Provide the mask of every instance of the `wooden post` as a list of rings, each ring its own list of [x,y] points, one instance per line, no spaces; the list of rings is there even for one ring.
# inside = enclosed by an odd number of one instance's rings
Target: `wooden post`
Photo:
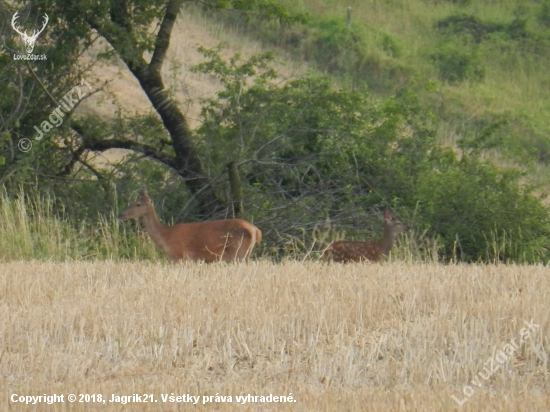
[[[243,218],[244,213],[243,208],[243,197],[242,188],[241,184],[240,177],[236,163],[232,161],[227,164],[229,180],[231,192],[233,215],[234,218]]]
[[[348,7],[347,10],[347,27],[350,28],[351,28],[351,12],[352,8],[350,7]]]

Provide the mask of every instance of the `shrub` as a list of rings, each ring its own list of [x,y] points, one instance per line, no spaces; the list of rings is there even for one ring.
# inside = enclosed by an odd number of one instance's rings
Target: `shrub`
[[[463,154],[460,160],[453,151],[438,147],[435,140],[436,118],[421,105],[415,93],[407,89],[390,98],[375,100],[358,91],[335,90],[328,78],[311,76],[278,84],[266,61],[256,61],[253,69],[248,62],[240,63],[233,58],[228,64],[212,55],[217,64],[203,64],[197,69],[219,78],[225,86],[218,99],[209,100],[203,110],[203,124],[197,131],[212,162],[210,166],[212,174],[223,175],[226,162],[232,160],[240,165],[247,212],[265,233],[265,246],[279,256],[286,253],[289,238],[300,239],[305,252],[310,246],[304,242],[304,233],[312,233],[328,219],[337,230],[347,232],[346,237],[362,239],[379,235],[378,225],[371,231],[376,210],[390,205],[396,207],[405,215],[416,211],[413,227],[439,241],[446,259],[493,261],[497,260],[529,262],[547,261],[550,225],[547,210],[528,188],[519,185],[521,175],[513,170],[502,170],[481,159],[481,149],[499,143],[493,136],[499,124],[489,125],[483,135],[462,141]]]
[[[430,57],[435,62],[439,72],[439,76],[442,80],[450,82],[461,82],[466,80],[475,81],[481,81],[485,76],[485,68],[478,47],[473,43],[464,41],[463,39],[459,39],[449,40],[442,43]]]
[[[438,236],[443,244],[444,254],[447,259],[470,261],[539,262],[547,262],[549,258],[550,239],[548,235],[550,227],[548,211],[532,193],[531,188],[519,184],[520,175],[517,171],[499,169],[474,155],[466,154],[459,160],[451,151],[436,158],[429,169],[419,175],[414,196],[419,209],[419,214],[432,234]]]

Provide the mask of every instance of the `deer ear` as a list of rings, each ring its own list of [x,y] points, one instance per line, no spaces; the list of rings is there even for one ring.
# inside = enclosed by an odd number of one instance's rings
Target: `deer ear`
[[[149,204],[151,201],[151,200],[148,194],[146,189],[144,188],[142,188],[140,192],[142,199],[148,202]]]
[[[385,220],[390,220],[392,219],[392,215],[390,211],[389,210],[385,210],[384,217]]]

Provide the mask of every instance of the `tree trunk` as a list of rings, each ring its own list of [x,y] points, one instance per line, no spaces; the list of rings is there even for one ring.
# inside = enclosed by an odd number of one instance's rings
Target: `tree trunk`
[[[231,192],[233,215],[234,218],[244,218],[243,201],[243,195],[239,172],[236,163],[232,161],[227,164],[229,180]]]
[[[153,54],[149,65],[144,59],[142,54],[137,47],[137,42],[134,38],[132,22],[128,16],[125,1],[114,2],[110,14],[112,23],[104,23],[91,17],[88,21],[91,27],[98,31],[113,47],[139,82],[170,135],[175,154],[174,168],[183,179],[198,203],[201,216],[205,218],[214,215],[219,212],[224,203],[217,197],[214,191],[209,178],[203,173],[202,165],[194,144],[191,133],[185,117],[175,101],[171,99],[165,88],[160,71],[169,46],[172,29],[183,1],[179,0],[171,0],[168,4],[156,40]]]

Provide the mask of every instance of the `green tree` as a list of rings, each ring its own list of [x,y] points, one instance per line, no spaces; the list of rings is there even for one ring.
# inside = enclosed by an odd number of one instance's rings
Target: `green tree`
[[[18,1],[17,8],[3,2],[3,17],[10,16],[18,9],[25,11],[23,23],[30,25],[44,13],[48,13],[50,21],[44,34],[40,51],[47,52],[48,60],[32,62],[13,61],[10,53],[3,52],[0,61],[7,70],[2,72],[5,77],[9,75],[2,105],[2,116],[10,120],[2,125],[2,144],[8,155],[2,155],[0,175],[4,181],[19,175],[19,181],[30,178],[39,179],[49,176],[61,177],[73,175],[81,164],[100,181],[105,181],[105,172],[93,168],[86,160],[91,152],[101,152],[114,148],[128,149],[142,156],[158,161],[178,174],[197,201],[199,214],[204,217],[216,214],[224,202],[214,191],[196,149],[196,144],[184,114],[165,86],[161,73],[169,45],[173,27],[184,0],[101,0],[96,2],[59,0],[55,2],[41,1],[32,2]],[[78,65],[78,56],[96,42],[99,37],[105,39],[110,45],[98,58],[119,57],[139,82],[157,115],[164,132],[155,137],[140,134],[138,140],[130,135],[127,122],[117,119],[105,126],[100,119],[71,117],[70,129],[51,134],[49,139],[36,145],[31,153],[24,155],[13,149],[20,138],[32,139],[34,122],[49,115],[56,107],[60,98],[79,81],[86,68]],[[276,1],[266,0],[209,0],[195,2],[209,9],[228,9],[286,22],[301,18],[292,15]],[[9,39],[8,44],[14,49],[17,35],[8,27],[3,27],[3,32]],[[150,30],[156,22],[157,30],[151,35]],[[37,168],[36,163],[43,161],[41,167]]]
[[[350,91],[336,89],[328,77],[308,76],[281,83],[269,64],[272,57],[266,53],[242,62],[237,55],[226,61],[220,57],[219,50],[202,50],[208,60],[195,69],[218,78],[225,88],[214,98],[204,103],[202,125],[198,130],[202,144],[199,149],[211,176],[222,175],[224,164],[236,161],[244,177],[245,204],[253,205],[253,210],[248,211],[261,226],[277,251],[283,250],[286,239],[311,232],[328,218],[341,230],[347,230],[350,235],[365,235],[365,230],[376,224],[372,219],[372,210],[389,205],[394,198],[405,197],[411,192],[417,170],[434,140],[430,116],[425,116],[412,92],[403,91],[400,96],[380,102],[357,90]]]
[[[492,136],[497,127],[488,128],[482,137],[460,141],[460,159],[454,150],[440,147],[435,140],[437,120],[420,102],[414,92],[405,90],[390,98],[377,100],[360,91],[337,90],[327,77],[310,76],[281,83],[269,63],[272,56],[263,54],[242,62],[237,55],[228,60],[221,59],[219,50],[202,50],[208,60],[195,70],[217,77],[225,87],[216,98],[206,101],[202,112],[203,122],[198,131],[202,143],[199,147],[210,175],[222,175],[225,163],[236,162],[245,177],[243,187],[245,204],[255,205],[249,212],[262,228],[275,253],[288,253],[288,238],[311,240],[311,233],[328,218],[340,231],[345,230],[348,238],[364,239],[377,236],[380,228],[372,218],[374,210],[390,206],[411,217],[413,227],[441,240],[443,258],[471,261],[493,261],[540,262],[548,259],[550,221],[547,210],[529,187],[520,184],[522,175],[516,170],[499,168],[482,159],[482,149],[499,143]]]

